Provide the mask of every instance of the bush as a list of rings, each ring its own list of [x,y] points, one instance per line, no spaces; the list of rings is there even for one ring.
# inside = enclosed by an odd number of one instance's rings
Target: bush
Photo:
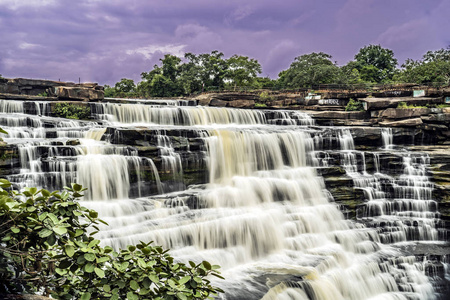
[[[81,185],[75,184],[61,192],[50,192],[44,189],[26,188],[22,193],[10,189],[11,183],[4,179],[0,179],[0,293],[40,293],[58,299],[183,299],[204,299],[224,291],[211,285],[206,276],[213,275],[222,278],[218,271],[219,266],[212,266],[206,261],[196,264],[190,261],[188,265],[176,262],[162,247],[143,242],[117,251],[108,246],[102,248],[99,241],[93,237],[98,230],[98,223],[106,223],[98,218],[98,213],[80,206],[77,199],[81,197],[84,190]]]
[[[265,102],[270,101],[274,99],[274,97],[270,95],[269,94],[267,91],[264,91],[260,93],[259,97],[259,101],[262,103],[267,103]]]
[[[350,100],[346,106],[345,109],[345,111],[364,111],[363,103],[361,101],[353,100],[355,99],[350,99]]]
[[[265,108],[268,106],[264,103],[255,103],[254,106],[254,108]]]
[[[57,117],[59,117],[71,119],[87,119],[89,118],[91,113],[90,111],[90,107],[89,106],[85,106],[77,105],[69,103],[56,103],[53,108],[53,115]]]

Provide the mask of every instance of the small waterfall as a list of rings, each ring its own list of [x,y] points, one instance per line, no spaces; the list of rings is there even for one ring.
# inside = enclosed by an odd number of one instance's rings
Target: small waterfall
[[[382,128],[382,133],[381,131],[382,136],[383,148],[387,150],[388,150],[393,148],[393,135],[392,128]]]
[[[426,165],[430,163],[427,157],[415,154],[403,155],[403,173],[396,178],[379,172],[379,156],[375,156],[375,163],[377,172],[371,175],[366,172],[364,153],[355,150],[350,132],[344,130],[339,136],[341,149],[347,150],[341,154],[346,173],[352,177],[356,188],[364,190],[367,200],[366,210],[361,217],[372,226],[377,228],[381,233],[380,237],[383,243],[394,243],[417,240],[434,241],[438,240],[438,228],[440,223],[436,200],[432,200],[433,184],[429,182],[426,173]],[[356,158],[360,154],[360,159]]]

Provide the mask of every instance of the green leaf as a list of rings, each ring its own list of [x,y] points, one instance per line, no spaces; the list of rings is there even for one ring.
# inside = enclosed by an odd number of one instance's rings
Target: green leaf
[[[186,295],[180,292],[176,294],[178,299],[184,300],[188,300],[187,299]]]
[[[49,236],[53,233],[53,231],[46,228],[42,229],[39,233],[39,237],[44,238],[45,238]]]
[[[72,189],[77,192],[80,192],[82,190],[82,186],[78,184],[74,183],[72,183]]]
[[[91,253],[86,253],[85,252],[84,257],[86,260],[91,262],[95,260],[96,258],[95,254]]]
[[[38,216],[39,221],[42,221],[47,217],[48,213],[49,212],[44,212]]]
[[[75,233],[75,237],[81,236],[84,232],[84,230],[80,229],[76,229]]]
[[[140,299],[138,297],[138,295],[137,295],[130,291],[130,292],[127,293],[127,299],[130,300],[136,300]]]
[[[131,280],[130,283],[130,288],[135,291],[139,289],[139,285],[135,280]]]
[[[97,263],[102,263],[106,262],[110,260],[110,257],[106,256],[102,256],[104,257],[97,258]]]
[[[73,257],[74,253],[75,253],[75,249],[73,245],[65,245],[64,248],[65,252],[69,257]]]
[[[92,218],[97,218],[98,216],[98,212],[94,211],[95,210],[90,210],[89,212],[89,216]]]
[[[94,272],[95,267],[94,264],[90,263],[87,263],[84,268],[85,272],[90,273]]]
[[[111,290],[111,289],[110,285],[105,285],[107,284],[103,285],[103,290],[106,292],[110,292]]]
[[[14,233],[19,233],[20,231],[20,229],[16,227],[11,227],[11,231]]]
[[[128,245],[127,248],[130,252],[132,252],[136,250],[136,247],[133,245]]]
[[[87,292],[85,293],[81,296],[80,300],[89,300],[91,297],[91,293]]]
[[[50,196],[50,192],[48,190],[42,189],[40,191],[43,196],[45,197],[49,197]]]
[[[0,187],[3,188],[7,188],[11,187],[11,183],[7,180],[2,178],[1,180],[0,178]]]
[[[67,233],[67,228],[65,227],[56,226],[52,228],[55,233],[59,235],[63,235],[63,234]]]
[[[149,278],[152,282],[157,283],[159,282],[159,277],[157,275],[153,274],[152,273],[149,277]]]
[[[94,270],[97,276],[101,278],[104,278],[105,276],[105,274],[103,270],[99,268],[95,268]]]
[[[190,280],[191,278],[191,276],[186,276],[182,278],[179,280],[180,285],[181,284],[184,284]]]
[[[202,263],[206,270],[211,270],[211,264],[209,262],[205,261],[202,262]]]

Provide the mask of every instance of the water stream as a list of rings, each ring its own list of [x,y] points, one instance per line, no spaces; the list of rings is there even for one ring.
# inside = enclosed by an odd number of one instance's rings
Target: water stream
[[[0,100],[0,125],[11,134],[1,136],[6,142],[19,145],[20,169],[7,178],[19,187],[32,186],[59,189],[75,181],[88,188],[82,204],[97,210],[110,226],[101,228],[98,237],[103,243],[117,248],[141,241],[152,241],[169,248],[179,261],[206,260],[222,266],[225,281],[213,281],[226,291],[222,299],[435,299],[439,297],[431,277],[426,273],[427,259],[419,260],[404,249],[417,243],[444,244],[445,232],[437,211],[437,203],[432,197],[433,186],[426,174],[428,159],[426,155],[399,149],[403,162],[400,174],[383,174],[379,156],[385,151],[393,151],[392,130],[379,130],[383,146],[379,151],[367,152],[356,150],[350,129],[314,126],[314,122],[306,113],[286,111],[243,110],[194,106],[167,100],[136,101],[127,104],[111,103],[91,104],[94,120],[90,122],[51,118],[46,103],[36,103],[36,115],[24,114],[23,102]],[[320,171],[335,166],[342,167],[355,188],[363,190],[366,200],[355,220],[346,219],[327,188]],[[205,168],[204,181],[191,184],[186,180],[190,171]],[[122,144],[127,138],[128,130],[139,132],[143,141],[133,146]],[[366,161],[368,155],[373,156],[374,168],[368,171]],[[150,158],[139,155],[145,151],[153,153]]]

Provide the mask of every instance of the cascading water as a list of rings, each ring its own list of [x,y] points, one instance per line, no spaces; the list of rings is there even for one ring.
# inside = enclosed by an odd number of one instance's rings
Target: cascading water
[[[83,204],[97,210],[111,226],[102,228],[98,235],[102,242],[117,248],[141,241],[153,241],[171,249],[173,256],[180,260],[208,261],[222,266],[226,280],[213,282],[226,289],[223,299],[432,299],[436,297],[432,285],[424,272],[424,263],[417,261],[414,256],[405,256],[401,249],[389,244],[414,240],[438,241],[436,203],[431,197],[432,184],[428,182],[425,171],[426,158],[410,154],[404,155],[403,174],[395,178],[378,172],[370,175],[366,169],[364,152],[355,150],[353,138],[348,130],[312,127],[313,121],[308,115],[298,112],[281,111],[277,112],[204,107],[174,106],[172,101],[153,101],[132,104],[92,104],[94,114],[101,122],[72,122],[49,117],[41,118],[18,115],[15,121],[0,120],[8,132],[22,126],[44,128],[30,119],[43,120],[47,125],[41,136],[3,137],[8,142],[18,143],[22,162],[20,174],[12,175],[8,178],[20,186],[33,185],[54,189],[75,181],[88,188]],[[368,202],[359,222],[346,220],[326,188],[322,177],[317,174],[316,167],[325,168],[333,164],[333,151],[339,153],[341,164],[356,186],[366,192]],[[180,146],[187,137],[173,134],[188,129],[192,140],[201,140],[198,159],[203,160],[208,168],[207,184],[186,188],[184,167],[190,164],[197,167],[202,164],[185,161],[192,158],[190,146]],[[146,130],[139,148],[113,144],[107,140],[121,139],[111,133],[124,128]],[[23,114],[23,110],[14,100],[0,103],[3,112]],[[139,156],[142,150],[154,153],[154,160]],[[323,137],[324,131],[332,131],[335,138]],[[108,130],[98,123],[110,124]]]

